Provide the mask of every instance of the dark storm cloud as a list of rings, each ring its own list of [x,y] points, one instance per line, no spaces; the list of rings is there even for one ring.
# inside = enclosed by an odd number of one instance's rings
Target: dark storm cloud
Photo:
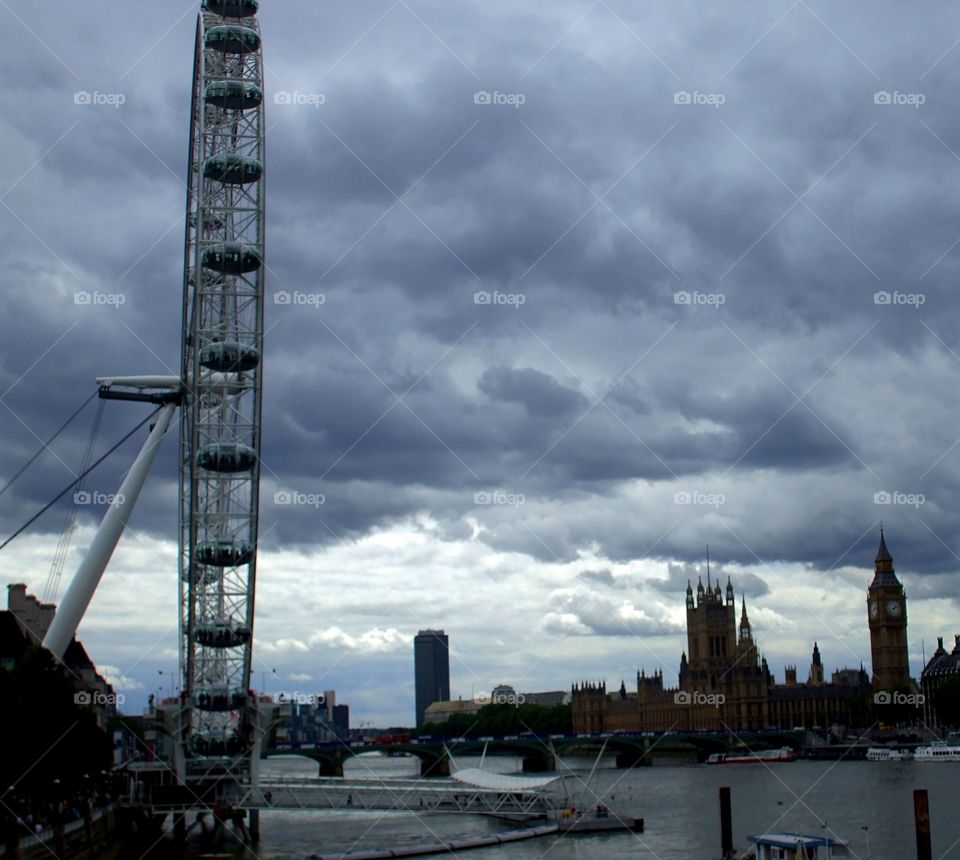
[[[361,4],[331,12],[293,4],[263,4],[269,95],[269,254],[264,439],[264,525],[276,523],[267,540],[304,546],[336,543],[423,511],[435,515],[445,535],[461,534],[466,515],[484,523],[483,542],[548,559],[569,559],[591,543],[616,560],[644,555],[695,563],[707,538],[722,561],[869,565],[881,517],[910,569],[935,573],[955,572],[957,477],[947,417],[959,351],[954,283],[960,274],[950,182],[957,176],[960,126],[951,105],[960,55],[948,49],[960,19],[948,8],[909,14],[891,3],[874,6],[870,18],[823,3],[781,8],[756,3],[722,11],[697,4],[599,5],[566,33],[583,9],[567,2],[518,15],[510,6],[425,2],[411,5],[442,42],[401,5]],[[5,320],[0,373],[6,389],[29,370],[4,401],[2,475],[10,475],[105,372],[165,372],[179,365],[182,217],[193,22],[150,4],[93,3],[52,16],[22,3],[13,6],[50,50],[22,31],[0,62],[11,89],[4,121],[3,226]],[[68,468],[49,455],[1,501],[0,515],[10,528],[70,477]],[[136,517],[142,529],[168,536],[177,459],[171,437]],[[136,406],[109,404],[101,439],[116,439],[143,414]],[[125,93],[125,105],[95,110],[72,103],[77,90]],[[718,510],[676,508],[676,491],[725,493]],[[73,469],[82,455],[88,424],[69,432],[54,448]],[[474,493],[498,488],[527,496],[520,508],[477,506]],[[121,307],[77,308],[72,297],[84,289],[125,296]],[[923,507],[875,505],[872,495],[883,490],[926,493]],[[323,305],[300,309],[271,303],[278,290],[324,295]],[[274,492],[324,493],[323,506],[275,506]],[[924,94],[921,108],[874,103],[877,91]],[[294,91],[324,94],[320,107],[276,104],[273,95]],[[523,94],[521,106],[475,104],[478,91]],[[679,92],[724,94],[721,107],[676,104]],[[523,305],[477,305],[476,292],[523,295]],[[923,295],[923,305],[874,303],[877,293]],[[723,297],[720,305],[677,304],[678,293]],[[111,487],[123,463],[97,474],[98,486]],[[648,495],[639,501],[621,494],[634,483]],[[75,322],[61,344],[30,367]]]

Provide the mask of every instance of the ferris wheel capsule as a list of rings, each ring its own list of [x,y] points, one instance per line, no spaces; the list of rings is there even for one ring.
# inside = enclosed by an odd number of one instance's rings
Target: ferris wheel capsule
[[[257,367],[260,361],[260,354],[257,348],[230,341],[222,341],[208,344],[201,349],[199,358],[201,365],[216,372],[229,373],[247,372]]]
[[[206,103],[228,110],[247,110],[259,107],[263,100],[263,90],[253,82],[230,79],[214,81],[207,85],[204,91],[204,99]]]
[[[206,178],[232,185],[241,185],[258,181],[263,171],[262,164],[256,158],[232,153],[213,155],[204,162],[203,173]]]
[[[257,31],[251,28],[232,24],[213,27],[207,31],[205,38],[206,47],[228,54],[245,54],[252,53],[258,50],[260,46],[260,37]]]
[[[215,621],[207,621],[199,623],[196,628],[195,635],[196,641],[203,646],[213,648],[234,648],[249,642],[251,637],[251,630],[247,625],[222,619]]]
[[[260,268],[262,261],[260,249],[256,246],[239,243],[215,243],[204,250],[201,257],[202,263],[205,268],[224,274],[238,275],[255,271]]]
[[[235,567],[247,564],[253,557],[255,547],[248,542],[229,540],[217,540],[215,541],[203,541],[197,545],[195,557],[200,564],[218,567]]]
[[[214,712],[223,712],[237,710],[245,704],[247,697],[247,692],[240,688],[231,688],[225,685],[215,685],[205,689],[201,689],[194,693],[193,700],[194,706],[202,710]]]
[[[214,443],[201,448],[197,455],[197,465],[209,471],[223,473],[230,473],[249,472],[257,464],[257,455],[253,448],[239,443]]]
[[[259,7],[259,0],[204,0],[203,9],[225,18],[238,18],[251,17],[257,14]]]

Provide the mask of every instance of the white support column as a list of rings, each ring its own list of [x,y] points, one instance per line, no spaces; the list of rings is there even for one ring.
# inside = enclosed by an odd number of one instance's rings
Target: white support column
[[[90,546],[57,610],[53,621],[42,644],[61,660],[83,617],[124,529],[177,407],[176,403],[168,403],[162,408],[155,425],[122,483],[113,503],[109,507],[100,524]]]

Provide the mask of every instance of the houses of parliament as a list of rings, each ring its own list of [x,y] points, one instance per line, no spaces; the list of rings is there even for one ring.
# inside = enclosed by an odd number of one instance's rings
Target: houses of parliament
[[[700,581],[695,592],[689,582],[686,590],[687,650],[681,655],[678,687],[665,687],[662,670],[638,673],[636,693],[628,692],[623,682],[618,692],[607,693],[605,683],[574,685],[572,695],[574,731],[581,732],[789,729],[799,726],[859,725],[864,719],[866,705],[873,691],[909,686],[906,598],[881,531],[874,577],[867,594],[867,617],[870,631],[873,678],[863,668],[839,669],[826,681],[818,644],[814,643],[807,681],[798,683],[796,666],[786,666],[784,684],[777,684],[752,635],[745,598],[741,597],[739,625],[734,590],[729,577],[724,589],[708,577],[706,586]]]

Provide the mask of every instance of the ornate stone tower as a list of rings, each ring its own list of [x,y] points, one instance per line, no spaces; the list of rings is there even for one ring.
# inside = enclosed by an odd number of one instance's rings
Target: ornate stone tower
[[[693,591],[689,584],[686,597],[688,644],[688,661],[684,673],[684,681],[690,689],[703,690],[716,690],[719,679],[726,678],[730,666],[736,658],[737,643],[734,596],[732,586],[729,582],[725,594],[719,582],[714,587],[708,569],[708,582],[705,590],[701,580],[696,591],[696,602],[694,602]]]
[[[871,645],[873,676],[872,681],[875,690],[890,689],[897,686],[910,684],[907,638],[907,622],[906,599],[903,587],[895,574],[893,560],[886,546],[882,528],[880,544],[875,560],[875,576],[868,590],[867,602]]]

